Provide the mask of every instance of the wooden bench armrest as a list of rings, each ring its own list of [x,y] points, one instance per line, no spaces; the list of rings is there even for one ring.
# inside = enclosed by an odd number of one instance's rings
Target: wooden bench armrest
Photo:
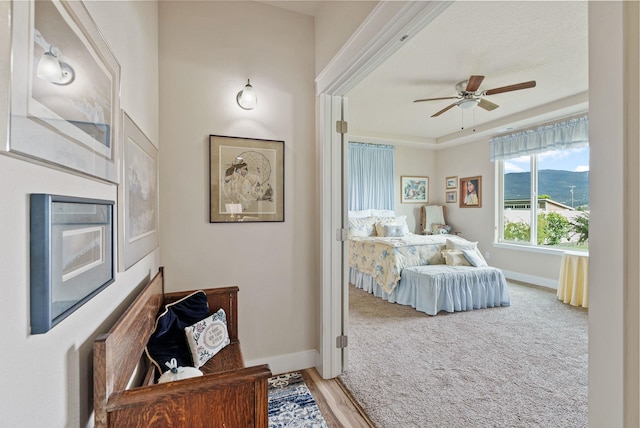
[[[109,415],[108,426],[123,427],[143,426],[148,427],[192,427],[197,426],[246,427],[250,426],[268,428],[268,402],[267,381],[271,374],[268,365],[260,365],[227,372],[206,375],[199,377],[136,388],[112,394],[107,404],[107,411]],[[254,420],[255,415],[259,415],[260,420]],[[236,405],[230,406],[231,401]]]

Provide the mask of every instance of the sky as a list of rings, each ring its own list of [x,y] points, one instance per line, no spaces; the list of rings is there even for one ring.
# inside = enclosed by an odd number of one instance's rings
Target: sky
[[[587,146],[582,148],[570,149],[543,153],[538,155],[538,170],[550,169],[557,170],[562,170],[578,172],[589,171],[589,150]],[[525,172],[530,170],[530,161],[528,156],[524,156],[519,158],[509,159],[504,161],[504,167],[505,173],[516,172]]]

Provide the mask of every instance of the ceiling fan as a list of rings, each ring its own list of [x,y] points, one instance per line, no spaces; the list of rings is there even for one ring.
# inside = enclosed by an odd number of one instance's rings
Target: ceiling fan
[[[459,100],[449,105],[431,116],[436,117],[455,106],[465,109],[472,108],[476,105],[488,111],[492,111],[500,106],[484,98],[484,96],[497,94],[507,92],[536,87],[536,81],[529,81],[505,86],[483,91],[478,91],[478,89],[484,79],[484,76],[476,75],[472,75],[468,80],[462,81],[456,84],[455,88],[458,96],[436,98],[420,99],[414,100],[414,103],[428,101],[452,99]]]

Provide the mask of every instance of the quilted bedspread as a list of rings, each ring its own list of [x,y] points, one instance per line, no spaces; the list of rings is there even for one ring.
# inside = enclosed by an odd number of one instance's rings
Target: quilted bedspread
[[[441,254],[446,245],[446,239],[467,242],[462,238],[449,235],[424,235],[410,234],[401,238],[378,237],[350,237],[349,242],[349,266],[373,277],[385,292],[391,293],[398,283],[403,268],[413,266],[444,264]]]

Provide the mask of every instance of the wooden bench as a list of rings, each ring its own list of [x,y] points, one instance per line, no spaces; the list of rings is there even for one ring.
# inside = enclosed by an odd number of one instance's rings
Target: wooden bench
[[[109,332],[96,338],[94,345],[94,397],[95,427],[224,427],[229,428],[268,427],[268,402],[267,379],[272,375],[267,364],[245,368],[238,338],[237,287],[206,289],[209,307],[212,313],[222,307],[226,312],[229,336],[231,343],[200,368],[205,376],[159,384],[155,383],[155,367],[144,354],[144,348],[153,330],[159,310],[166,304],[181,299],[194,291],[164,294],[163,267],[143,290]]]

